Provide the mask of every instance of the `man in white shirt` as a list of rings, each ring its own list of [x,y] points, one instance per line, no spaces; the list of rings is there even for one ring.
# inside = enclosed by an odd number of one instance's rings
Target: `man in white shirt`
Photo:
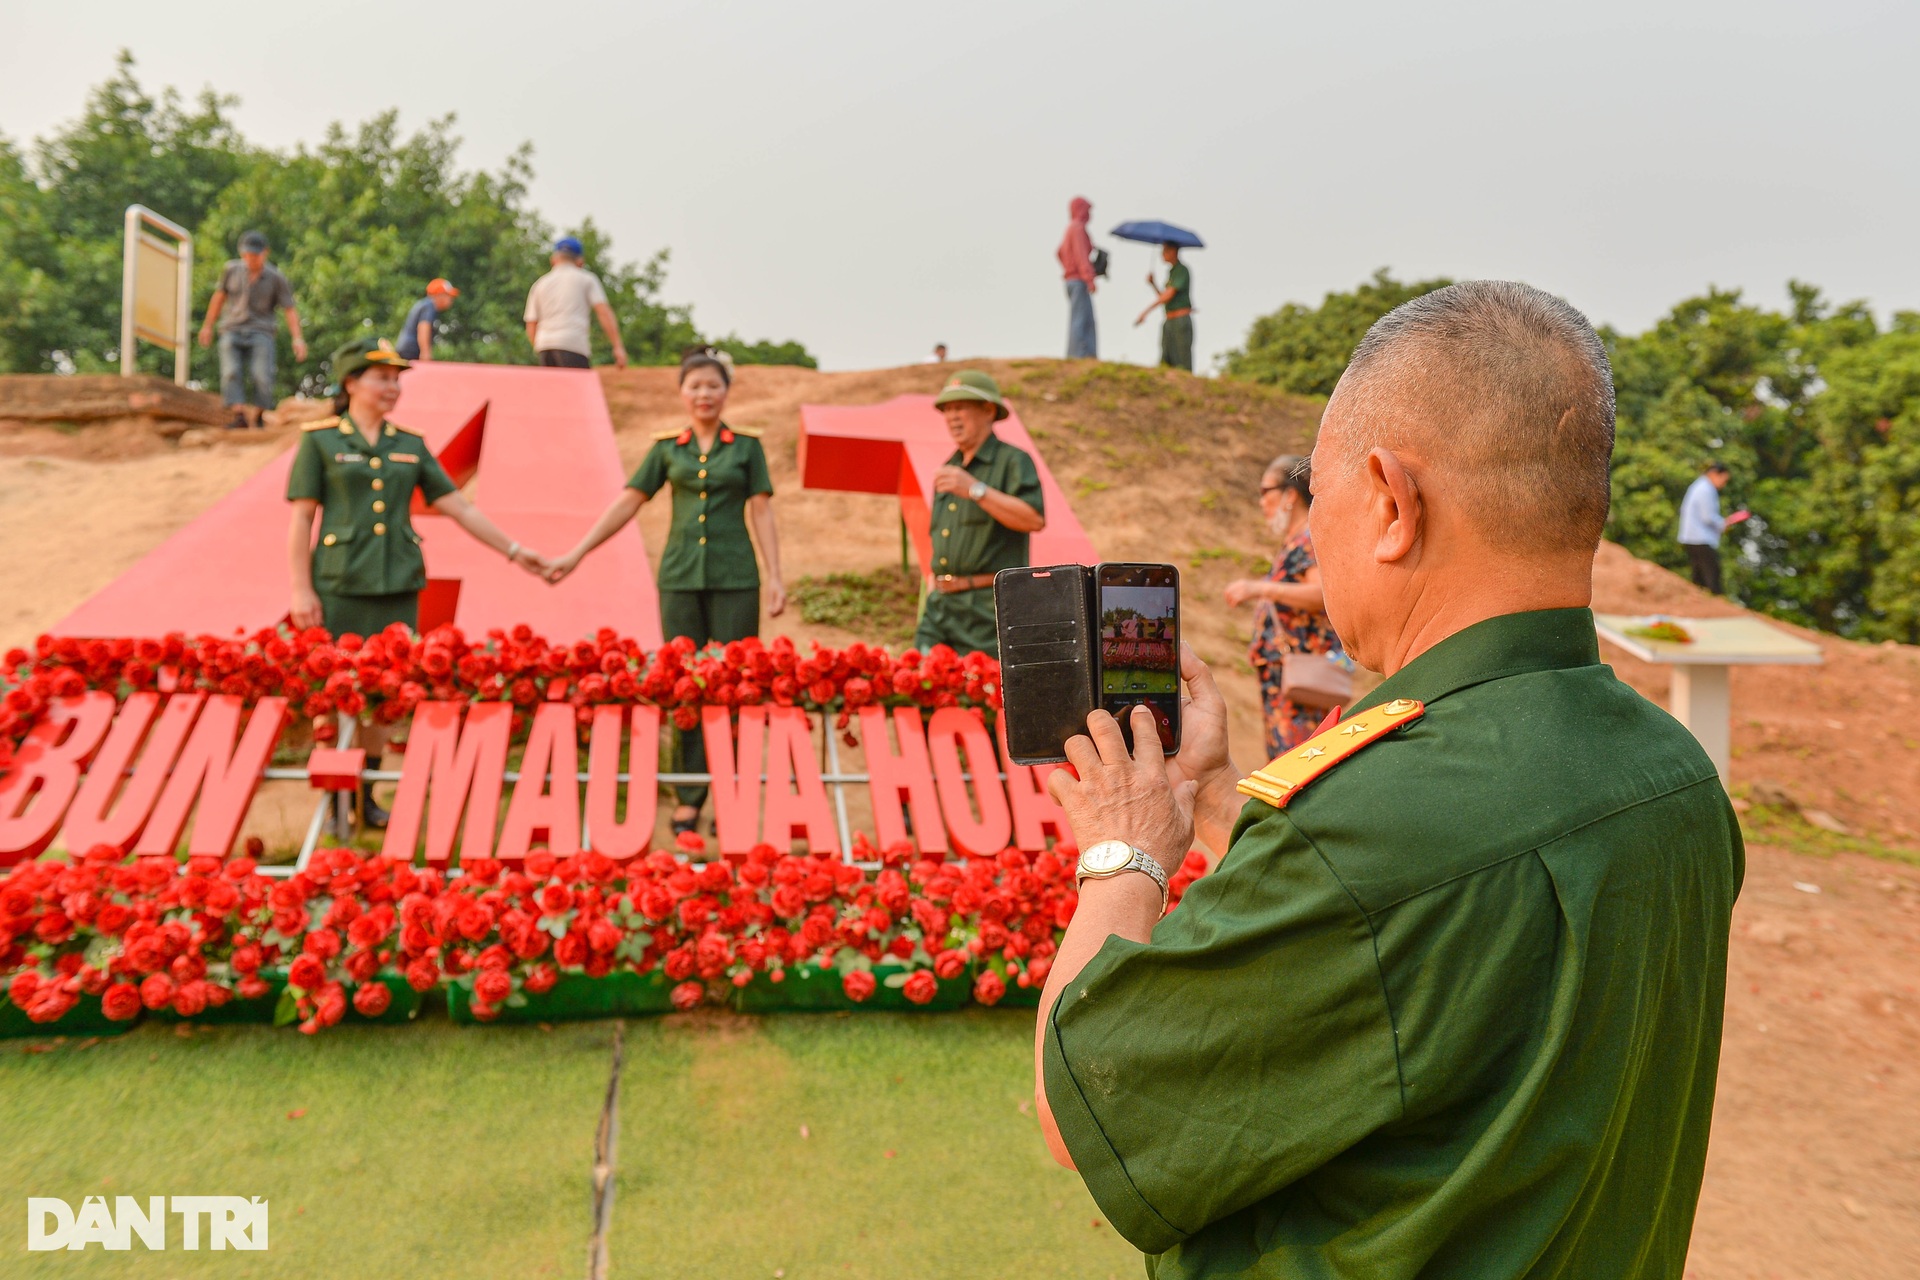
[[[1714,462],[1688,487],[1680,508],[1678,540],[1688,557],[1694,583],[1715,594],[1722,594],[1719,540],[1725,527],[1749,518],[1743,509],[1723,518],[1720,511],[1719,494],[1730,478],[1729,468],[1724,463]]]
[[[610,343],[616,366],[624,369],[628,362],[616,319],[600,280],[581,266],[585,252],[579,239],[568,235],[555,243],[550,259],[551,269],[531,286],[524,318],[528,336],[542,366],[585,369],[590,367],[590,323],[596,316]]]

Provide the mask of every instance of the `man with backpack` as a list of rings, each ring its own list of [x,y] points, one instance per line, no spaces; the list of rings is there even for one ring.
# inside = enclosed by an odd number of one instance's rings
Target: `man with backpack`
[[[1070,203],[1070,223],[1056,254],[1062,268],[1069,305],[1069,326],[1066,358],[1097,358],[1097,336],[1091,295],[1096,291],[1096,271],[1095,255],[1087,228],[1092,206],[1084,197],[1075,197]]]

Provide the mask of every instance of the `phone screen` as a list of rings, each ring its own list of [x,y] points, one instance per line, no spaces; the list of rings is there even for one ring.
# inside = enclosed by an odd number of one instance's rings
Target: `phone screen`
[[[1097,590],[1101,706],[1116,717],[1132,750],[1131,710],[1144,703],[1154,712],[1163,751],[1174,752],[1179,741],[1179,589],[1177,569],[1170,565],[1104,564],[1098,568]]]

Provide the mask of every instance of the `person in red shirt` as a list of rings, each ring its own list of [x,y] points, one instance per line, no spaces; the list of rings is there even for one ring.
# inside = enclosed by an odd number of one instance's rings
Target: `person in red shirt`
[[[1093,206],[1083,197],[1075,197],[1070,204],[1070,223],[1056,254],[1062,268],[1069,305],[1069,322],[1067,358],[1097,358],[1097,337],[1091,296],[1097,287],[1092,261],[1092,245],[1087,228]]]

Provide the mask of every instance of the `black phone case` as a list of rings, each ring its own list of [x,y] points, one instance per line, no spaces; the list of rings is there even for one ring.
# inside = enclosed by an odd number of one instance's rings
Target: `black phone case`
[[[1063,744],[1069,737],[1085,731],[1086,719],[1097,703],[1092,617],[1093,574],[1085,565],[1072,564],[1004,569],[996,574],[994,588],[1004,719],[1010,758],[1022,765],[1064,762]]]

